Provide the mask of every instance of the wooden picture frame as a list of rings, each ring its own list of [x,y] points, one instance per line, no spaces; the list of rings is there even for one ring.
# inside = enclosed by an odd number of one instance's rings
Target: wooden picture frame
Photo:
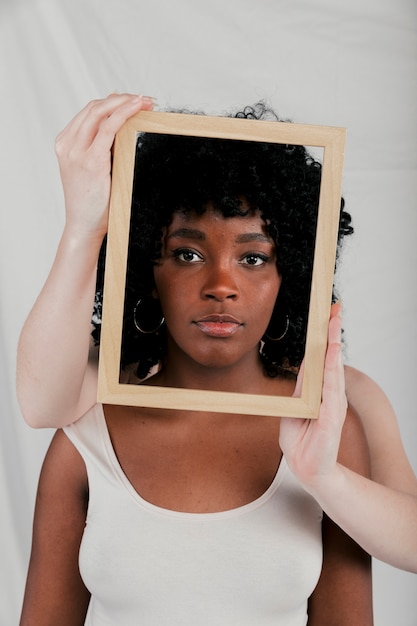
[[[257,415],[317,418],[321,401],[322,384],[337,242],[340,208],[345,138],[345,129],[341,128],[255,120],[160,112],[141,112],[126,122],[115,139],[105,276],[103,308],[99,362],[98,401],[109,404]],[[305,365],[303,383],[300,397],[260,395],[160,387],[143,384],[124,384],[120,382],[120,358],[132,194],[137,136],[142,132],[146,132],[279,143],[323,148],[321,185],[305,350]]]

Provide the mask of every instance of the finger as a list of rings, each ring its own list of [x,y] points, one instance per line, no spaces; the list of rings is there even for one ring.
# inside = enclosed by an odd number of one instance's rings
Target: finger
[[[89,102],[82,108],[57,136],[56,141],[58,142],[60,141],[69,135],[75,137],[78,131],[83,124],[93,108],[95,107],[97,108],[100,103],[108,103],[114,99],[115,94],[110,94],[107,98],[100,100],[96,99]]]
[[[342,324],[341,309],[341,305],[339,302],[331,306],[330,316],[328,332],[328,345],[332,345],[334,343],[341,344]]]
[[[84,150],[89,149],[103,125],[103,123],[118,111],[122,110],[124,113],[118,126],[114,127],[113,134],[111,142],[107,141],[104,146],[105,150],[110,149],[115,134],[125,120],[138,111],[143,105],[148,107],[148,100],[141,96],[137,96],[129,94],[113,94],[104,100],[90,103],[87,107],[86,112],[78,126],[75,135],[75,140],[79,149]]]
[[[341,303],[337,302],[331,307],[328,331],[328,343],[325,360],[323,387],[323,394],[324,406],[331,406],[331,402],[335,406],[345,404],[345,385],[341,343],[342,327]]]
[[[339,322],[334,317],[329,324],[329,339],[332,334],[336,335],[329,342],[326,354],[324,373],[322,402],[320,415],[327,413],[334,419],[335,413],[343,416],[346,410],[347,404],[345,393],[345,385],[344,372],[340,339],[340,329]]]
[[[100,100],[94,100],[89,102],[69,123],[57,137],[56,142],[57,145],[67,142],[69,146],[77,145],[80,150],[88,148],[96,135],[102,121],[111,114],[119,107],[125,104],[131,104],[133,113],[143,105],[145,107],[153,100],[145,96],[139,96],[132,94],[110,94],[107,98]]]
[[[97,131],[90,149],[90,151],[96,151],[100,154],[104,153],[112,147],[114,140],[116,134],[128,119],[142,110],[150,110],[154,107],[152,98],[142,97],[129,101],[112,111],[112,113],[102,120]]]
[[[331,305],[330,314],[330,318],[338,316],[338,315],[341,316],[342,310],[342,305],[341,301],[337,301]]]
[[[129,98],[135,98],[136,94],[119,94],[111,93],[106,98],[90,100],[74,117],[59,134],[58,137],[71,131],[75,134],[82,125],[92,109],[99,109],[101,106],[103,109],[111,107],[118,106]]]

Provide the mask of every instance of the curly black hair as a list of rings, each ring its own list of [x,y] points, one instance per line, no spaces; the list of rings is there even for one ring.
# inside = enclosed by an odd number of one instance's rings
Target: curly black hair
[[[121,367],[137,362],[137,376],[143,380],[155,364],[163,363],[166,352],[166,332],[163,326],[156,332],[148,334],[139,333],[134,322],[135,303],[151,295],[154,285],[153,269],[161,254],[162,232],[176,211],[204,213],[209,203],[225,217],[241,216],[258,209],[277,248],[277,265],[282,281],[270,324],[261,344],[260,354],[266,373],[271,376],[297,370],[304,355],[321,177],[321,164],[302,146],[273,143],[150,133],[144,133],[138,136],[134,177],[123,329]],[[262,102],[233,115],[238,118],[279,120],[275,113]],[[100,323],[98,312],[101,305],[104,247],[99,266],[93,334],[98,343]],[[340,210],[338,257],[342,238],[353,232],[350,215],[345,211],[342,198]],[[282,335],[289,319],[288,329],[281,341],[269,340]],[[158,319],[150,324],[157,326]]]

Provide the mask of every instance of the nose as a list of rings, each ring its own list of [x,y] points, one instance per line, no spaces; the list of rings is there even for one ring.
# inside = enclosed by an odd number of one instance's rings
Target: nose
[[[212,266],[207,269],[205,279],[201,290],[201,294],[204,299],[211,299],[221,301],[228,299],[236,300],[239,296],[239,288],[233,270],[228,266]]]

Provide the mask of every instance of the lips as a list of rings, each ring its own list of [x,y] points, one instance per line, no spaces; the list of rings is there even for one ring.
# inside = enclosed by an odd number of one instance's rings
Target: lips
[[[235,334],[243,325],[240,321],[231,315],[221,314],[213,314],[204,317],[194,322],[199,329],[205,334],[209,336],[222,338],[229,337]]]

